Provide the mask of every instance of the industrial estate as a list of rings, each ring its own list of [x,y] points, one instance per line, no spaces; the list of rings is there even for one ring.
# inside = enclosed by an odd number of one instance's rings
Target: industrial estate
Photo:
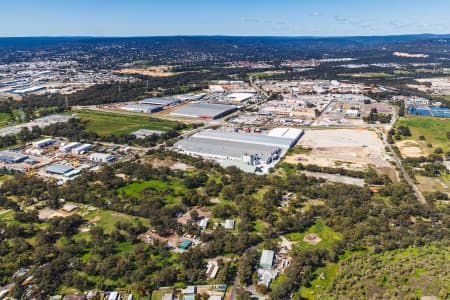
[[[174,38],[125,39],[69,41],[27,49],[0,48],[0,299],[150,299],[155,300],[184,299],[242,300],[251,299],[446,299],[450,298],[449,247],[450,145],[450,40],[446,37],[427,39],[409,37],[395,43],[385,40],[378,45],[362,46],[342,37],[345,50],[310,40],[308,50],[291,51],[289,45],[303,49],[296,39],[280,42],[232,39],[239,51],[222,49],[214,43],[229,42],[218,37],[191,43]],[[254,56],[249,42],[269,53]],[[93,60],[77,59],[86,55]]]

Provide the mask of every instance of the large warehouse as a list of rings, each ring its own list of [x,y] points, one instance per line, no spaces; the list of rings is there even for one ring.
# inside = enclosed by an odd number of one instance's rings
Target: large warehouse
[[[173,98],[162,98],[157,97],[153,98],[147,98],[140,101],[138,102],[141,104],[153,105],[164,106],[168,106],[173,105],[179,102],[180,102],[180,100]]]
[[[20,153],[9,151],[1,151],[0,154],[0,162],[11,163],[19,163],[24,161],[29,157]]]
[[[121,109],[134,112],[145,113],[149,114],[161,111],[163,108],[162,106],[158,105],[137,104],[128,104],[123,106],[122,105]]]
[[[174,146],[178,151],[191,155],[198,156],[222,162],[227,161],[226,165],[234,165],[245,171],[266,173],[270,167],[276,164],[279,160],[291,147],[295,145],[303,134],[303,130],[290,128],[278,128],[269,132],[269,134],[257,134],[233,132],[216,130],[205,130],[195,134],[176,143]]]
[[[206,103],[196,103],[194,104],[187,105],[176,110],[170,113],[172,115],[177,116],[194,118],[213,119],[217,119],[225,116],[237,110],[239,107],[232,105],[216,104]]]

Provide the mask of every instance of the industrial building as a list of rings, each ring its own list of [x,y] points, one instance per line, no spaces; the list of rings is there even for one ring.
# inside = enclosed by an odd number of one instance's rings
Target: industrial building
[[[245,102],[249,100],[256,95],[253,93],[243,93],[245,92],[240,93],[236,92],[237,93],[232,93],[226,96],[232,102],[236,103],[240,103]]]
[[[24,161],[29,158],[28,157],[28,156],[18,153],[10,151],[1,151],[0,154],[0,162],[11,163],[19,163]]]
[[[95,162],[108,163],[110,163],[114,161],[115,159],[115,157],[109,154],[99,153],[91,153],[93,154],[89,155],[88,159]]]
[[[232,105],[220,104],[204,103],[195,103],[193,104],[187,105],[176,110],[170,113],[171,115],[176,116],[195,118],[210,119],[217,119],[225,116],[237,110],[239,107]]]
[[[173,98],[160,98],[156,97],[154,98],[147,98],[140,101],[138,102],[141,104],[151,105],[164,106],[168,106],[176,104],[180,102],[180,100]]]
[[[157,105],[137,104],[129,104],[122,106],[121,109],[134,112],[145,113],[149,114],[158,112],[162,110],[163,108],[163,106]]]
[[[52,145],[56,143],[56,140],[54,139],[48,138],[43,140],[37,141],[32,143],[33,146],[37,148],[44,148],[48,146]]]
[[[55,165],[50,165],[45,168],[45,170],[48,174],[49,173],[57,175],[66,175],[75,170],[73,168],[69,166],[54,164]]]
[[[153,135],[158,135],[158,136],[164,133],[164,131],[154,130],[143,129],[139,129],[139,130],[132,132],[131,135],[133,135],[137,138],[139,139],[143,139],[146,137]]]
[[[77,155],[83,154],[91,150],[93,146],[91,145],[93,144],[83,144],[75,148],[71,149],[71,153]]]
[[[176,143],[174,146],[178,151],[191,155],[212,159],[221,162],[225,161],[247,172],[257,172],[266,173],[270,167],[274,165],[290,148],[295,145],[303,134],[303,130],[291,128],[277,128],[272,130],[267,134],[262,134],[244,133],[215,130],[205,130],[195,134]]]
[[[70,152],[73,149],[80,146],[82,144],[78,142],[71,142],[73,143],[65,144],[61,145],[59,148],[59,150],[66,152]]]

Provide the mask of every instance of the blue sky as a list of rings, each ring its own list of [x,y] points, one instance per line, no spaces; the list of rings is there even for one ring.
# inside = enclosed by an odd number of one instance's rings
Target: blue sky
[[[450,1],[445,0],[288,0],[126,0],[1,0],[0,4],[0,36],[68,36],[79,35],[102,36],[142,36],[165,35],[263,35],[286,36],[326,36],[431,33],[450,33]]]

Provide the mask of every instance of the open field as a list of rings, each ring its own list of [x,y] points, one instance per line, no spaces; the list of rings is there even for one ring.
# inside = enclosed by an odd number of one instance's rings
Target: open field
[[[177,75],[183,73],[176,72],[172,72],[170,66],[166,66],[162,65],[163,66],[142,67],[126,68],[116,71],[115,72],[115,73],[122,74],[126,74],[130,75],[134,74],[147,76],[156,77],[167,77]]]
[[[347,77],[360,78],[389,78],[394,76],[395,75],[383,72],[367,72],[365,73],[342,73],[337,75],[340,76]]]
[[[7,124],[7,123],[10,117],[10,115],[6,113],[0,113],[0,128],[8,125]]]
[[[323,248],[330,249],[335,242],[342,239],[342,235],[334,230],[327,226],[319,219],[314,225],[309,228],[305,232],[299,233],[291,233],[286,235],[287,239],[296,243],[296,245],[302,249],[311,249]],[[316,243],[311,243],[304,240],[306,235],[316,235],[321,240]]]
[[[418,157],[425,156],[425,152],[421,149],[423,148],[419,142],[418,141],[410,140],[404,140],[397,142],[397,145],[400,151],[400,152],[403,157]]]
[[[388,160],[388,156],[385,151],[384,145],[375,132],[363,129],[362,130],[354,129],[329,129],[327,130],[307,130],[299,143],[300,146],[307,149],[311,149],[311,151],[304,153],[294,153],[285,158],[285,162],[295,164],[300,162],[304,164],[310,164],[322,166],[338,167],[342,167],[346,169],[362,170],[366,169],[369,165],[373,165],[373,167],[389,175],[392,175],[392,168]]]
[[[81,110],[76,112],[76,114],[80,119],[89,121],[87,127],[87,131],[95,132],[100,135],[123,134],[127,134],[139,129],[143,129],[167,131],[176,127],[178,123],[171,121],[163,120],[151,117],[134,115],[119,114],[86,110]]]
[[[119,194],[123,192],[130,196],[137,197],[140,193],[146,189],[154,189],[158,191],[166,191],[170,189],[174,190],[177,194],[179,192],[183,192],[187,191],[186,187],[179,181],[174,179],[169,182],[165,182],[158,180],[150,180],[146,181],[134,182],[122,188],[118,189]]]
[[[428,177],[416,175],[416,178],[418,182],[418,188],[423,192],[434,192],[439,191],[445,193],[447,193],[450,197],[450,175],[445,175],[438,177]]]
[[[101,209],[90,212],[82,217],[88,222],[89,226],[96,226],[104,229],[104,232],[110,234],[114,229],[116,223],[120,221],[122,222],[126,221],[130,222],[135,225],[139,222],[148,228],[149,224],[149,220],[144,218],[135,217],[128,215],[112,211],[106,210],[99,210]],[[82,228],[80,233],[77,235],[83,235],[87,228]]]
[[[433,153],[435,149],[439,147],[443,149],[444,152],[450,151],[450,139],[447,138],[447,132],[450,132],[450,119],[431,117],[415,117],[408,117],[402,118],[397,122],[396,126],[409,126],[412,135],[411,137],[407,137],[404,141],[410,140],[415,141],[423,152],[428,154]],[[425,137],[425,141],[420,141],[418,137],[423,136]],[[434,146],[431,148],[426,146],[431,143]],[[400,144],[400,149],[402,149]]]

